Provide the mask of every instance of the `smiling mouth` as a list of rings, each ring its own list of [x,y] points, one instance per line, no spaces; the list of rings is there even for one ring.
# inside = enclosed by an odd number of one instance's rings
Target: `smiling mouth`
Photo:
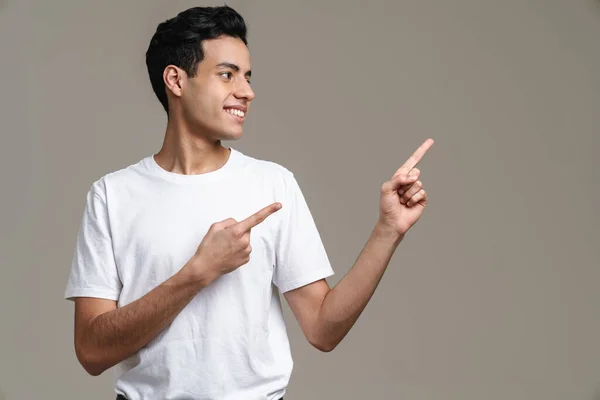
[[[246,113],[243,111],[238,109],[232,108],[225,108],[224,111],[229,114],[233,116],[238,120],[241,121],[245,119]]]

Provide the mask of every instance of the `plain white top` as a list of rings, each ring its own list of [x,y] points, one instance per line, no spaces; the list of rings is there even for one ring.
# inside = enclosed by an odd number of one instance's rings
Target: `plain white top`
[[[292,172],[278,164],[253,158],[231,148],[230,158],[222,168],[205,174],[187,175],[170,172],[160,167],[151,155],[128,167],[108,174],[93,183],[89,191],[77,240],[70,274],[64,295],[66,299],[82,296],[116,300],[119,307],[133,302],[172,276],[192,257],[211,224],[231,217],[241,221],[269,204],[279,201],[284,207],[251,230],[251,261],[236,270],[219,278],[200,291],[165,330],[139,352],[115,366],[115,391],[131,400],[217,399],[226,400],[278,399],[284,395],[294,366],[282,313],[279,294],[332,275],[333,271],[306,201]]]

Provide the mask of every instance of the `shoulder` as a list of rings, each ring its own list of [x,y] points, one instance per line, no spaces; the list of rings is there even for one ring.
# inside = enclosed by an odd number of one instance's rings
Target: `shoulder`
[[[266,179],[276,184],[283,185],[285,188],[295,181],[295,176],[292,170],[280,163],[270,160],[262,159],[244,154],[240,153],[240,155],[243,160],[244,170],[248,171],[252,176],[259,177]]]
[[[147,157],[134,163],[122,168],[108,172],[95,179],[92,183],[89,189],[89,194],[98,197],[105,202],[110,193],[114,191],[128,186],[135,185],[135,179],[143,176],[144,167],[144,163],[147,162]]]

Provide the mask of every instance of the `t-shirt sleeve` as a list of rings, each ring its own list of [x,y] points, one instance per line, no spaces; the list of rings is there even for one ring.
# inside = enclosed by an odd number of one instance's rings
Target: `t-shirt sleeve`
[[[304,196],[293,174],[289,172],[286,176],[285,183],[285,194],[282,202],[281,217],[281,223],[279,227],[278,238],[275,248],[276,260],[273,277],[273,281],[281,293],[298,288],[334,274],[321,238]]]
[[[73,256],[71,270],[64,295],[65,299],[72,300],[76,297],[93,297],[114,300],[118,300],[122,285],[118,275],[114,256],[108,216],[105,198],[94,188],[98,186],[94,184],[88,193],[85,208],[77,237],[75,251]]]

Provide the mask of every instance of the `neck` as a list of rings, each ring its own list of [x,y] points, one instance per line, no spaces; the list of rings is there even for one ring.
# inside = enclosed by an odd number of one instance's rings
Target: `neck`
[[[207,135],[202,132],[192,132],[184,123],[178,123],[177,119],[173,119],[169,118],[162,147],[158,153],[154,155],[155,161],[164,169],[171,172],[188,175],[201,174],[211,172],[221,168],[227,161],[230,155],[229,149],[222,146],[221,141],[212,139]]]

